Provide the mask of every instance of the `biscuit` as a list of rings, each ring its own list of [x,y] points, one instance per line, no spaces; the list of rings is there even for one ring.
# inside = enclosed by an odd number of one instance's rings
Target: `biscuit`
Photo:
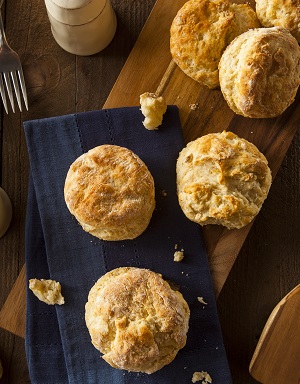
[[[182,71],[193,79],[211,88],[219,87],[218,64],[221,56],[225,48],[235,37],[251,28],[258,28],[260,24],[254,11],[248,4],[232,4],[226,0],[190,0],[184,4],[175,17],[172,23],[170,31],[170,49],[174,62],[180,67]]]
[[[168,283],[158,274],[146,269],[130,267],[121,267],[107,273],[99,279],[91,289],[89,293],[85,314],[86,324],[90,334],[93,345],[103,354],[103,359],[113,367],[136,372],[144,372],[150,374],[160,369],[174,359],[179,349],[185,347],[190,312],[187,304],[180,292],[172,290]]]
[[[269,27],[278,26],[286,28],[296,38],[299,43],[300,41],[300,5],[299,0],[256,0],[256,12],[259,19],[261,23],[264,27]]]
[[[271,173],[265,156],[259,151],[255,145],[239,137],[231,132],[225,132],[208,134],[191,142],[180,152],[177,162],[177,187],[179,203],[184,213],[189,219],[202,225],[211,224],[223,225],[229,229],[240,228],[249,223],[258,213],[268,193],[271,183]]]
[[[150,221],[155,205],[155,194],[153,177],[144,162],[135,154],[127,148],[113,145],[102,145],[92,149],[75,160],[68,171],[65,182],[64,193],[66,203],[69,210],[76,218],[84,230],[103,240],[115,240],[134,239],[145,231]]]
[[[270,118],[275,117],[284,112],[289,105],[293,103],[298,88],[300,83],[300,49],[296,40],[286,29],[279,27],[274,27],[270,28],[261,28],[250,30],[239,36],[228,46],[223,54],[219,64],[220,88],[229,106],[235,113],[252,118]]]

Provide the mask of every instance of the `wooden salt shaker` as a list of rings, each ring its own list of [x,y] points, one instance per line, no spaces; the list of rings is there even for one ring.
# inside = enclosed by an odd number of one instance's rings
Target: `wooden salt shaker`
[[[97,53],[104,49],[112,40],[116,31],[116,16],[109,0],[45,0],[46,7],[51,26],[52,33],[57,43],[65,50],[73,54],[85,56]]]

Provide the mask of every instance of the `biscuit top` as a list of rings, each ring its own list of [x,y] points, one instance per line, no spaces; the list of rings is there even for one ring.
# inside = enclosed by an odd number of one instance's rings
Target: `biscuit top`
[[[190,0],[184,4],[175,17],[171,26],[170,35],[170,49],[173,59],[182,70],[196,81],[204,83],[210,88],[219,87],[218,70],[218,65],[221,55],[228,44],[238,35],[251,28],[255,28],[261,26],[253,9],[248,4],[232,4],[226,0]]]
[[[268,27],[276,26],[280,26],[285,28],[289,30],[292,35],[300,42],[300,5],[299,0],[256,0],[256,12],[259,19],[263,26]]]
[[[300,83],[300,49],[296,40],[286,29],[278,27],[271,28],[261,28],[250,30],[239,36],[227,47],[220,61],[220,80],[221,90],[230,107],[237,113],[247,117],[258,118],[268,118],[277,116],[283,112],[293,101]]]
[[[116,240],[127,238],[134,238],[144,231],[148,224],[155,206],[154,191],[154,180],[145,163],[129,149],[113,145],[103,145],[94,148],[77,158],[70,167],[66,178],[64,191],[66,203],[70,211],[77,219],[84,229],[103,239]]]
[[[179,349],[185,345],[189,316],[189,307],[179,292],[172,290],[167,282],[158,274],[149,270],[130,267],[122,267],[109,272],[98,280],[90,291],[86,308],[86,321],[94,346],[102,352],[104,360],[114,367],[131,371],[151,373],[156,371],[173,360]]]
[[[189,219],[202,225],[211,224],[217,224],[225,226],[230,229],[243,227],[250,222],[259,211],[268,193],[271,183],[271,172],[265,157],[255,145],[244,139],[240,138],[231,132],[225,132],[208,134],[191,142],[181,151],[177,163],[177,184],[179,203],[185,214]]]

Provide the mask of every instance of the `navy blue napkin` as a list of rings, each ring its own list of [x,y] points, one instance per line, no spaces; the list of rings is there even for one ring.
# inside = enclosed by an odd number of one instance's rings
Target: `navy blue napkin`
[[[26,334],[25,343],[30,376],[33,384],[109,384],[190,384],[194,371],[207,371],[215,384],[230,384],[231,380],[220,328],[208,262],[199,226],[186,219],[179,206],[176,193],[176,161],[183,144],[183,140],[177,106],[169,106],[160,129],[156,131],[147,131],[142,124],[143,117],[138,107],[122,108],[95,111],[25,122],[24,126],[30,162],[30,173],[26,222],[26,260],[27,278],[50,278],[61,282],[65,304],[60,306],[49,306],[41,302],[27,288]],[[187,344],[178,354],[172,363],[151,375],[123,371],[112,368],[100,357],[100,353],[92,346],[84,318],[84,308],[90,289],[100,276],[119,266],[132,266],[151,269],[178,286],[189,305],[191,313]],[[149,226],[143,234],[134,240],[112,242],[102,241],[85,232],[69,212],[64,201],[63,191],[66,174],[72,162],[83,153],[100,144],[113,144],[127,147],[141,157],[154,177],[156,192],[156,207]],[[173,257],[176,244],[178,249],[184,249],[185,258],[180,262],[174,262]],[[207,305],[200,303],[197,297],[203,297]]]

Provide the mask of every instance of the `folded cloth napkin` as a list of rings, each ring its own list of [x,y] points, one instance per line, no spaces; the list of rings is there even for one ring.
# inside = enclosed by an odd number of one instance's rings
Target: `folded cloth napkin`
[[[66,304],[59,306],[49,306],[37,299],[31,291],[27,290],[26,334],[26,352],[32,384],[97,384],[180,384],[191,383],[194,371],[204,371],[210,374],[213,384],[230,384],[231,380],[220,328],[208,262],[199,226],[186,218],[179,207],[176,191],[176,161],[183,144],[183,140],[177,106],[168,106],[161,129],[154,131],[147,131],[142,124],[143,117],[138,107],[120,108],[95,111],[25,122],[24,126],[30,162],[30,175],[26,224],[26,258],[27,278],[51,278],[61,283]],[[89,291],[98,278],[110,270],[122,266],[132,266],[150,269],[161,274],[164,278],[178,285],[191,310],[190,325],[187,344],[178,354],[173,362],[151,375],[130,372],[114,369],[101,358],[100,352],[93,347],[84,319],[85,307]],[[69,212],[64,201],[64,181],[70,165],[79,155],[100,144],[114,144],[129,148],[145,162],[154,178],[156,191],[156,207],[149,226],[144,233],[134,240],[110,242],[100,240],[85,232]],[[174,262],[173,257],[176,244],[179,249],[184,249],[184,259],[180,262]],[[207,304],[200,303],[197,297],[202,297]]]

